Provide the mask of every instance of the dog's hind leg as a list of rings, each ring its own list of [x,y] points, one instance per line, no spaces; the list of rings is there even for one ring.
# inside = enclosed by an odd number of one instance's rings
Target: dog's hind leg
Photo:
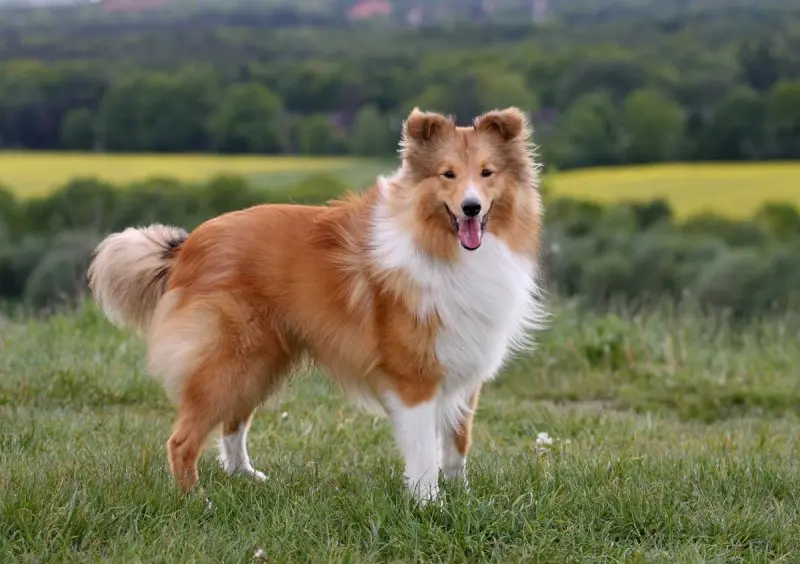
[[[151,364],[156,371],[167,375],[164,379],[178,406],[178,416],[173,433],[168,442],[170,466],[182,489],[187,492],[197,481],[197,462],[208,436],[215,427],[222,425],[221,457],[224,469],[230,474],[246,474],[263,479],[264,475],[253,469],[245,444],[246,435],[253,412],[285,379],[298,347],[291,346],[269,319],[268,312],[251,309],[242,298],[228,294],[217,294],[206,297],[196,305],[173,314],[171,321],[152,334]]]
[[[224,471],[230,475],[246,475],[261,481],[266,480],[266,475],[253,467],[248,453],[246,441],[248,432],[252,418],[252,414],[244,419],[234,418],[223,424],[222,435],[220,446],[220,459]]]
[[[182,490],[186,493],[194,487],[198,479],[197,462],[202,452],[205,441],[212,430],[219,422],[218,418],[214,417],[215,412],[201,403],[190,401],[183,401],[180,408],[179,415],[167,445],[171,470]]]
[[[293,355],[284,338],[276,331],[263,331],[259,337],[257,350],[250,352],[257,360],[252,363],[249,369],[239,374],[232,383],[228,410],[223,418],[222,435],[219,447],[219,457],[224,471],[230,475],[246,475],[263,482],[267,476],[253,467],[247,448],[247,436],[255,409],[279,388],[287,377],[292,363]]]

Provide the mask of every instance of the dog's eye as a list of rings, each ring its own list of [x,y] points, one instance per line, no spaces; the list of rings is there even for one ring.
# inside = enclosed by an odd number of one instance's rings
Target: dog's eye
[[[448,179],[454,179],[456,178],[456,174],[452,171],[448,170],[443,173],[443,176]]]
[[[485,178],[486,178],[490,177],[493,173],[493,171],[489,169],[483,169],[481,172],[481,176]]]

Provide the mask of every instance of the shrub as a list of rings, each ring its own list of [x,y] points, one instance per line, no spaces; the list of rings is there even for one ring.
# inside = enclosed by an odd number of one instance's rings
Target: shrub
[[[45,238],[38,236],[26,236],[17,245],[7,246],[0,257],[0,293],[7,298],[18,299],[23,295],[26,282],[47,251],[47,242]]]
[[[19,209],[19,205],[15,197],[11,192],[0,186],[0,233],[4,234],[6,237],[11,238],[18,230],[18,225],[20,213]]]
[[[546,227],[543,240],[543,282],[565,296],[577,296],[583,305],[601,310],[622,299],[631,306],[668,299],[676,302],[690,297],[709,309],[726,310],[743,319],[800,302],[800,234],[796,233],[799,212],[793,207],[775,203],[763,207],[752,221],[738,221],[711,214],[700,215],[682,223],[674,223],[669,205],[664,201],[620,203],[608,206],[566,198],[557,198],[547,202]],[[49,196],[21,202],[0,188],[0,300],[25,300],[30,306],[45,307],[68,300],[83,291],[87,260],[100,236],[129,227],[157,222],[180,226],[189,230],[213,216],[267,202],[322,204],[341,195],[348,187],[336,177],[314,173],[293,186],[264,190],[255,188],[239,176],[221,175],[201,183],[183,183],[167,178],[152,178],[119,188],[95,179],[76,179]]]
[[[100,180],[89,178],[80,178],[69,182],[52,194],[23,203],[24,227],[29,232],[54,234],[64,230],[87,228],[99,231],[108,230],[112,222],[119,197],[113,186]]]
[[[43,308],[69,301],[80,295],[86,289],[86,274],[93,251],[100,238],[94,234],[83,232],[71,232],[59,237],[30,274],[25,284],[24,299],[27,305],[37,308]]]
[[[786,240],[795,237],[800,236],[800,210],[792,204],[784,203],[769,202],[764,204],[756,213],[755,218],[758,223],[779,240]]]
[[[552,201],[548,207],[548,219],[553,222],[559,224],[566,234],[572,236],[580,236],[588,234],[592,232],[599,219],[603,214],[603,208],[599,203],[578,200],[570,198],[559,198]]]
[[[763,292],[759,291],[769,274],[770,264],[761,251],[754,249],[735,249],[722,254],[710,264],[697,281],[697,295],[700,302],[704,306],[727,311],[735,318],[749,317],[767,310],[769,305]]]
[[[613,251],[596,257],[590,260],[585,264],[580,286],[580,292],[585,299],[595,306],[609,304],[613,298],[630,296],[633,276],[634,272],[631,260],[621,252]]]
[[[764,245],[769,239],[769,233],[754,221],[739,221],[712,213],[702,213],[687,220],[683,226],[684,231],[694,234],[707,235],[721,238],[729,245],[736,247],[757,246]]]
[[[278,201],[312,205],[324,203],[339,196],[348,189],[347,185],[335,178],[324,174],[314,174],[307,177],[292,188],[279,191],[273,193]]]
[[[673,213],[671,207],[667,201],[662,199],[657,199],[650,202],[643,203],[637,202],[631,204],[631,208],[636,218],[638,228],[642,230],[665,224],[670,224],[673,220]]]

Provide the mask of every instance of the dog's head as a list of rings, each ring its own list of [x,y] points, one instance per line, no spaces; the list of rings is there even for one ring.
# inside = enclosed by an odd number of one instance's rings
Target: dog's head
[[[477,250],[481,245],[484,232],[509,219],[521,197],[538,197],[535,190],[536,176],[530,152],[531,130],[525,115],[514,107],[489,112],[475,118],[472,127],[460,127],[450,118],[437,113],[420,111],[416,107],[405,120],[401,142],[402,168],[407,200],[416,207],[416,219],[438,226],[437,231],[454,242],[458,240],[464,249]]]

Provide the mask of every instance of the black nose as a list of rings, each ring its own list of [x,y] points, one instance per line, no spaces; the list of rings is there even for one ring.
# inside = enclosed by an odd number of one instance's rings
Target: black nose
[[[480,213],[481,209],[481,203],[477,199],[471,198],[463,201],[461,205],[462,210],[464,214],[468,217],[475,217]]]

